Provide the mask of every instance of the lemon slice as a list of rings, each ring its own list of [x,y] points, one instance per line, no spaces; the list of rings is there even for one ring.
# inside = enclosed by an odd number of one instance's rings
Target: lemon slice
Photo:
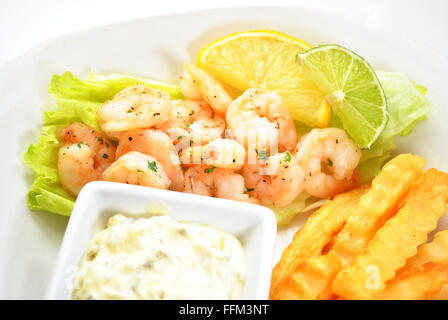
[[[375,142],[386,126],[388,119],[387,102],[385,94],[376,74],[372,68],[362,57],[347,49],[338,45],[324,45],[311,49],[304,53],[299,54],[299,62],[307,76],[316,83],[322,91],[331,105],[333,111],[341,121],[344,128],[361,148],[369,148]]]
[[[306,51],[312,47],[304,42],[279,32],[262,30],[236,33],[217,40],[201,50],[198,56],[198,66],[210,73],[218,79],[243,92],[249,88],[256,87],[277,92],[289,107],[294,119],[302,122],[312,127],[327,127],[331,113],[331,108],[324,95],[318,87],[306,77],[301,67],[296,60],[298,54]]]

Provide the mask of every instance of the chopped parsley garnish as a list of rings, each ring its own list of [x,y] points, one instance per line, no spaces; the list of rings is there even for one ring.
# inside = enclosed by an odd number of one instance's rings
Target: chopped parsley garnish
[[[184,137],[186,136],[182,135],[178,137],[177,136],[177,140],[181,140],[182,138],[186,138]]]
[[[107,142],[105,142],[105,145],[108,149],[109,147],[109,143]]]
[[[210,167],[212,168],[208,168],[203,171],[206,173],[211,173],[217,168],[215,167]]]
[[[191,126],[194,122],[189,122],[191,123],[187,124],[187,128],[190,128]]]
[[[102,156],[104,159],[108,159],[109,157],[109,155],[104,153]]]
[[[104,143],[103,138],[101,137],[96,138],[99,140],[97,141],[101,141],[99,142]]]
[[[133,110],[129,109],[128,108],[127,113],[131,113],[132,111]]]
[[[328,164],[329,166],[333,166],[333,162],[329,157],[328,159]]]
[[[290,153],[288,152],[286,152],[284,159],[285,162],[290,162],[292,158]]]
[[[257,155],[257,159],[260,160],[268,160],[267,152],[266,150],[258,151],[256,148],[255,151]]]
[[[78,146],[76,147],[81,148],[81,146],[85,143],[81,142],[76,145]]]
[[[299,53],[297,53],[295,57],[295,61],[298,62],[299,62]]]
[[[137,172],[141,172],[141,173],[145,171],[138,169]]]
[[[194,109],[193,111],[192,109],[189,115],[190,116],[194,115],[195,113]]]
[[[247,188],[247,192],[251,192],[254,191],[254,188]]]
[[[156,161],[148,161],[148,168],[153,171],[156,172],[157,172],[157,168]]]

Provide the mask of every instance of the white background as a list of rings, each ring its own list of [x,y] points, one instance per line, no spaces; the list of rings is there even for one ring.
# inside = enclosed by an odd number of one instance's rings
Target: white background
[[[331,9],[365,17],[372,27],[385,26],[401,34],[405,37],[415,39],[430,50],[436,50],[448,58],[448,40],[445,20],[448,18],[448,1],[444,0],[325,0],[232,0],[223,1],[203,0],[79,0],[0,0],[0,65],[29,48],[43,41],[66,33],[114,22],[168,13],[234,6],[248,6],[253,5],[266,6],[270,5],[299,6]]]

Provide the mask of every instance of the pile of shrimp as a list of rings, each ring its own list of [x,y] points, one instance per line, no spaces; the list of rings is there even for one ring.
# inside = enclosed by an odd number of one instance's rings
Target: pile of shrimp
[[[355,186],[360,178],[356,169],[362,152],[341,128],[314,129],[299,139],[290,111],[277,93],[258,88],[251,88],[235,99],[226,86],[204,71],[187,63],[180,79],[180,89],[186,100],[172,101],[167,93],[147,86],[137,85],[122,90],[98,110],[97,117],[102,133],[80,123],[73,123],[60,131],[61,146],[58,157],[58,170],[61,184],[65,190],[76,197],[84,185],[91,181],[102,180],[184,192],[279,207],[289,205],[302,191],[318,198],[330,198]]]

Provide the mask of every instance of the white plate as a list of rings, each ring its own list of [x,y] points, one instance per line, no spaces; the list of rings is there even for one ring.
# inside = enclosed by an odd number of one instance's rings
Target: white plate
[[[268,299],[271,275],[271,264],[273,256],[276,231],[276,221],[270,209],[261,206],[233,201],[164,190],[101,181],[90,183],[84,187],[78,197],[64,237],[46,297],[48,299],[67,299],[72,291],[74,275],[93,235],[104,229],[109,218],[115,214],[124,213],[129,216],[138,217],[148,217],[147,208],[151,201],[160,201],[167,205],[169,209],[168,214],[177,221],[183,221],[194,222],[213,226],[237,237],[244,247],[246,260],[246,280],[241,299]]]
[[[51,100],[46,90],[52,74],[71,70],[77,75],[85,75],[90,68],[100,73],[119,72],[168,81],[177,82],[183,61],[194,61],[199,49],[216,38],[238,31],[260,29],[275,29],[295,36],[313,45],[325,43],[336,43],[344,45],[361,54],[378,69],[402,72],[429,88],[429,98],[439,107],[428,120],[418,125],[411,136],[399,141],[398,152],[410,152],[425,156],[429,166],[448,171],[448,108],[444,108],[448,99],[446,87],[447,61],[416,43],[409,42],[390,30],[370,29],[361,18],[319,9],[287,8],[231,8],[154,17],[110,25],[68,35],[43,43],[0,68],[0,113],[2,145],[3,152],[0,161],[2,172],[0,201],[2,208],[0,216],[0,298],[42,298],[54,265],[55,258],[68,219],[53,214],[30,212],[26,205],[26,193],[31,181],[22,161],[22,156],[28,144],[36,141],[41,121],[41,108]],[[277,256],[289,241],[290,235],[306,217],[297,218],[295,227],[280,232],[277,245]],[[445,217],[443,224],[447,227],[448,221]]]

